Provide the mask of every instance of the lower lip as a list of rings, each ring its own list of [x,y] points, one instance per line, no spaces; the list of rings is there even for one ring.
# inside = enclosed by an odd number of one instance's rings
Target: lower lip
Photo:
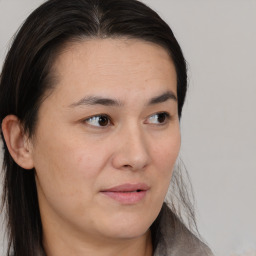
[[[145,190],[146,191],[134,192],[101,192],[105,195],[123,204],[134,204],[140,202],[146,195],[147,191]]]

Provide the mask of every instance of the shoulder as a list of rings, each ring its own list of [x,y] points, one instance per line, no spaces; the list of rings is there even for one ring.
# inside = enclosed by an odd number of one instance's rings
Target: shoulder
[[[171,211],[165,203],[163,206],[161,218],[159,225],[161,235],[161,239],[160,239],[154,254],[154,256],[210,256],[214,256],[209,248],[209,247],[198,238],[190,231],[186,227]]]

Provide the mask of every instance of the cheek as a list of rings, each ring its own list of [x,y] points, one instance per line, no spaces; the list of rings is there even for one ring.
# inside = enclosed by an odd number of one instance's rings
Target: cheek
[[[104,164],[105,157],[101,147],[97,146],[92,147],[90,144],[74,138],[65,139],[67,137],[59,135],[54,138],[50,136],[49,137],[43,136],[44,141],[38,141],[34,156],[36,170],[39,183],[42,188],[49,197],[65,197],[66,199],[71,198],[72,200],[76,200],[82,195],[85,197],[89,197],[91,193],[95,190],[94,186],[97,178]]]
[[[157,188],[160,194],[162,194],[164,197],[167,192],[171,179],[175,163],[179,154],[180,146],[180,134],[178,130],[175,136],[168,136],[164,138],[157,143],[154,144],[152,155],[154,156],[153,160],[155,167],[155,171],[157,174],[156,178],[161,185]]]
[[[152,155],[154,155],[154,161],[159,165],[163,166],[162,170],[164,170],[168,172],[170,172],[170,168],[172,169],[175,163],[179,153],[180,149],[181,142],[180,141],[180,133],[178,132],[177,131],[176,135],[171,136],[167,136],[163,138],[152,146],[153,150]]]
[[[53,211],[59,215],[64,215],[67,217],[72,219],[74,215],[79,216],[83,218],[85,214],[85,209],[92,206],[92,202],[97,191],[97,181],[104,165],[104,159],[106,159],[106,153],[98,146],[93,147],[90,143],[82,143],[75,140],[62,139],[60,135],[57,139],[44,140],[44,143],[38,143],[37,151],[35,157],[35,167],[37,175],[37,179],[38,195],[40,203],[40,208],[44,208],[44,215]]]

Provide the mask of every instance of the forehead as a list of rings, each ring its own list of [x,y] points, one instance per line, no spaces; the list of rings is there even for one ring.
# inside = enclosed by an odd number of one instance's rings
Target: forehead
[[[114,93],[118,94],[132,91],[148,91],[156,90],[156,94],[163,86],[162,90],[166,91],[170,89],[176,93],[176,72],[172,61],[167,51],[162,47],[153,43],[143,41],[134,39],[91,39],[73,43],[66,46],[56,59],[53,66],[54,75],[58,77],[55,93],[65,92],[66,96],[74,94],[74,89],[79,96],[88,92],[93,93],[103,90],[105,94]]]

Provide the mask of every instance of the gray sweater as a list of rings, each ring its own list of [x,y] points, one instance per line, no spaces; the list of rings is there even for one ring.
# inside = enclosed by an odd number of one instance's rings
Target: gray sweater
[[[153,256],[213,256],[211,250],[201,241],[185,227],[177,217],[171,211],[165,203],[163,206],[161,217],[159,223],[159,227],[157,236],[159,236],[155,251]]]

